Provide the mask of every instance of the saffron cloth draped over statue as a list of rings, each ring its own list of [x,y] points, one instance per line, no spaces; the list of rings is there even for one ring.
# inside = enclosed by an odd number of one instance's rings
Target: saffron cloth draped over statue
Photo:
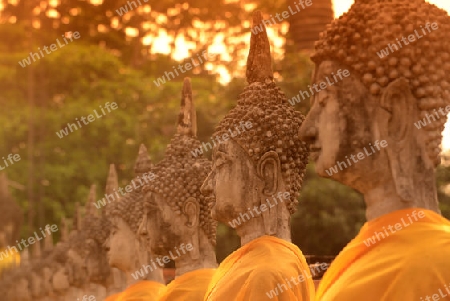
[[[248,243],[230,255],[221,263],[209,285],[208,292],[205,296],[205,301],[243,301],[254,300],[261,301],[266,300],[283,301],[296,300],[301,301],[314,300],[314,286],[309,267],[302,253],[298,247],[284,240],[271,236],[263,236]]]
[[[215,269],[202,269],[189,272],[178,277],[170,283],[167,287],[165,291],[157,301],[182,301],[187,300],[198,301],[202,301],[207,290],[209,283],[215,272]]]
[[[396,211],[382,216],[365,224],[358,235],[341,252],[331,265],[321,282],[316,295],[316,301],[341,301],[356,300],[373,301],[408,300],[432,300],[427,298],[437,294],[438,300],[450,298],[450,269],[441,269],[449,262],[450,246],[450,222],[435,212],[418,208],[414,208]]]
[[[121,293],[117,300],[118,301],[143,301],[158,300],[158,298],[165,289],[165,285],[159,282],[142,280],[128,287],[125,291]]]

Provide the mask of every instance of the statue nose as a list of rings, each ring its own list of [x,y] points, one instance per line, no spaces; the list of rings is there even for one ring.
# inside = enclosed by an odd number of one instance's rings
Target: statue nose
[[[144,217],[140,225],[139,224],[139,228],[138,231],[139,235],[146,236],[148,235],[147,226],[146,228],[147,216],[147,212],[144,212]]]
[[[201,187],[200,190],[201,193],[206,196],[212,193],[213,191],[213,171],[211,171],[208,175]]]
[[[310,114],[305,120],[300,128],[298,135],[301,140],[309,144],[310,144],[314,143],[317,138],[318,131],[317,130],[311,117],[310,118]]]

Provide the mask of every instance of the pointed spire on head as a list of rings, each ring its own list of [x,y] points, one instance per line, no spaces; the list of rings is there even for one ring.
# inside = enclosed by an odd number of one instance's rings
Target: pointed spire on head
[[[149,171],[152,168],[151,159],[148,153],[147,149],[144,144],[141,144],[139,150],[138,156],[134,167],[134,171],[136,175],[139,175]]]
[[[271,58],[270,45],[267,34],[262,15],[260,11],[255,11],[253,14],[253,21],[252,28],[260,27],[260,30],[257,29],[253,30],[251,34],[250,49],[247,61],[247,66],[246,77],[249,84],[256,82],[260,82],[264,83],[267,78],[273,80],[272,62]]]
[[[53,248],[53,240],[52,236],[47,233],[44,239],[44,251],[51,251]]]
[[[66,242],[68,239],[68,226],[67,221],[65,217],[64,216],[61,220],[61,242]]]
[[[110,164],[109,172],[106,184],[105,193],[109,195],[113,195],[118,189],[118,178],[115,166],[114,164]]]
[[[192,95],[192,88],[190,78],[186,77],[183,84],[181,103],[177,129],[178,134],[197,136],[197,123],[196,112],[194,103]]]
[[[95,204],[96,198],[96,185],[92,184],[94,185],[91,185],[89,194],[88,199],[85,205],[85,214],[86,216],[89,215],[97,216],[97,211],[94,204]]]
[[[41,256],[41,248],[40,241],[37,241],[32,247],[32,259],[38,260]]]
[[[77,203],[76,201],[75,206],[73,221],[73,225],[72,230],[81,230],[81,214],[79,206],[80,208],[78,201]]]
[[[30,263],[30,255],[29,250],[30,249],[26,248],[21,252],[20,257],[20,266],[23,267],[28,266]]]
[[[0,194],[2,197],[2,199],[10,196],[10,193],[8,187],[8,180],[7,176],[5,172],[1,172],[3,173],[0,173]]]

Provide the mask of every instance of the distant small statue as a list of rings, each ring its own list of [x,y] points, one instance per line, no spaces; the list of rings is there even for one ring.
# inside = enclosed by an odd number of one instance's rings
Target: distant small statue
[[[141,190],[143,182],[139,183],[140,178],[134,178],[130,186],[136,188],[113,203],[109,204],[106,208],[107,212],[107,216],[111,223],[112,230],[106,244],[110,266],[115,267],[124,272],[127,279],[127,289],[119,295],[122,300],[135,300],[139,298],[143,300],[158,300],[159,295],[165,288],[162,267],[149,265],[153,260],[152,254],[147,251],[147,241],[142,239],[138,232],[139,226],[142,222],[144,209],[143,196]],[[147,151],[144,145],[141,144],[135,170],[138,177],[142,169],[150,169],[151,165]]]
[[[190,79],[186,78],[183,84],[180,113],[178,121],[177,133],[168,146],[163,160],[153,166],[152,171],[156,178],[144,187],[145,197],[145,211],[140,233],[147,238],[149,251],[159,257],[151,264],[162,266],[171,260],[175,261],[175,269],[176,278],[167,287],[159,301],[192,300],[202,300],[217,265],[215,253],[217,223],[211,218],[211,208],[214,199],[212,194],[202,195],[200,188],[211,168],[211,162],[201,155],[196,156],[192,153],[201,146],[197,138],[197,123]]]

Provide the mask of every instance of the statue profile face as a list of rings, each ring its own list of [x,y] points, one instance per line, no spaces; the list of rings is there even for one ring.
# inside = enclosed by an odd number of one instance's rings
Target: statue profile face
[[[70,278],[71,284],[78,287],[85,283],[87,281],[88,275],[86,261],[85,259],[87,255],[87,252],[80,254],[72,248],[70,248],[67,253],[68,260],[67,262],[71,269]]]
[[[218,145],[213,152],[213,165],[212,172],[209,174],[202,187],[202,192],[207,193],[213,191],[216,201],[212,209],[212,215],[214,219],[227,224],[237,218],[238,218],[240,213],[244,213],[257,204],[253,204],[254,200],[258,198],[264,187],[264,183],[257,174],[256,167],[242,147],[232,140],[229,140]]]
[[[138,253],[136,244],[138,243],[137,241],[136,234],[132,231],[130,227],[122,218],[118,217],[114,217],[112,221],[112,228],[110,234],[109,241],[107,242],[109,251],[108,249],[107,257],[109,260],[109,266],[117,268],[123,271],[128,271],[135,267],[136,257]]]
[[[144,217],[139,232],[145,237],[150,253],[157,255],[163,256],[176,249],[183,242],[183,238],[190,237],[198,230],[199,212],[199,205],[195,198],[190,198],[184,202],[183,212],[177,214],[158,192],[148,191],[145,196],[145,200],[148,205],[144,213]]]
[[[90,281],[95,283],[102,284],[109,278],[110,274],[110,269],[109,265],[107,261],[106,252],[100,244],[96,240],[89,238],[91,239],[87,239],[86,244],[88,251],[88,255],[86,258],[86,264],[88,276]]]
[[[375,178],[381,175],[379,166],[386,166],[388,162],[387,158],[380,145],[381,141],[387,138],[380,135],[375,126],[376,111],[379,107],[380,100],[373,96],[354,73],[341,79],[337,77],[338,81],[334,81],[332,74],[336,74],[338,70],[348,70],[345,66],[333,61],[324,61],[317,67],[313,82],[318,85],[322,82],[327,82],[327,77],[332,84],[314,95],[311,99],[311,108],[300,130],[300,135],[311,144],[311,157],[315,163],[316,172],[321,176],[331,178],[364,192],[366,183],[369,179],[373,182]],[[337,166],[337,162],[344,162],[347,167],[341,163],[341,169]],[[338,167],[337,173],[332,171],[332,167]],[[374,146],[378,139],[378,148]],[[358,158],[359,153],[363,154]]]
[[[64,265],[58,264],[56,271],[53,275],[52,280],[53,290],[60,293],[67,290],[70,286],[68,273]]]

